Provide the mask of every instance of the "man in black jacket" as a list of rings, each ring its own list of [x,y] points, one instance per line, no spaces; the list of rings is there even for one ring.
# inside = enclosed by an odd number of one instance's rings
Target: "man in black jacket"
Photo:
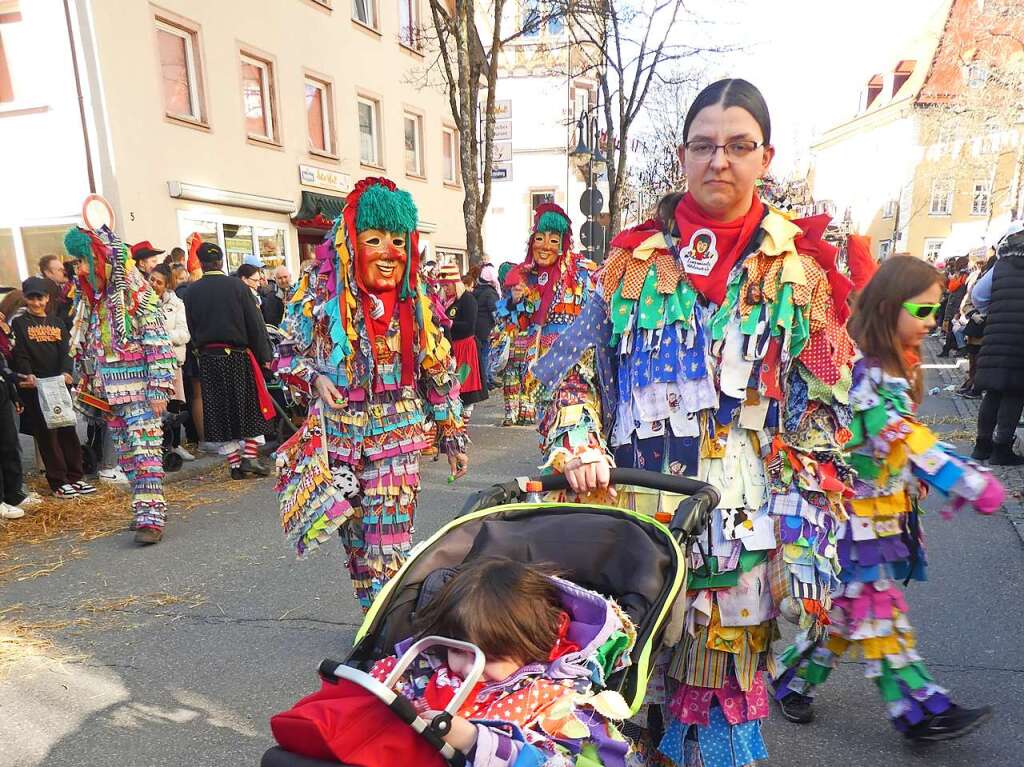
[[[203,406],[204,437],[207,442],[222,443],[234,479],[242,479],[246,473],[267,477],[269,469],[258,461],[258,438],[266,432],[268,421],[273,418],[274,408],[259,368],[271,362],[272,352],[263,319],[250,290],[241,280],[226,275],[223,271],[223,252],[215,243],[204,243],[197,251],[204,276],[191,286],[183,299],[192,343],[197,354]]]

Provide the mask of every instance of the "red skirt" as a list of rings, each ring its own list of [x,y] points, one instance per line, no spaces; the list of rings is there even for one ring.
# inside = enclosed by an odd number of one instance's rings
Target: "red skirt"
[[[451,342],[456,363],[456,371],[461,387],[460,391],[462,395],[470,394],[482,390],[482,385],[479,364],[479,353],[475,335]]]

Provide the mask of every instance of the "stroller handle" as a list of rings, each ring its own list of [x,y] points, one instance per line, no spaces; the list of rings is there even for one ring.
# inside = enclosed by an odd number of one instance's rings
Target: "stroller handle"
[[[710,484],[688,477],[669,475],[651,471],[629,468],[613,468],[610,473],[610,485],[631,485],[689,496],[677,506],[669,527],[677,539],[682,540],[706,526],[710,512],[718,505],[720,498],[718,490]],[[475,511],[503,504],[521,502],[526,498],[526,481],[539,481],[544,492],[570,489],[566,475],[552,474],[533,478],[523,477],[493,486],[470,497],[458,516],[462,516]]]

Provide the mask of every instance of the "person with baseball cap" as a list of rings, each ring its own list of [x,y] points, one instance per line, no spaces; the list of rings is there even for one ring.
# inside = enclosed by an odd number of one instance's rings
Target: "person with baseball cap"
[[[224,254],[216,243],[205,242],[199,248],[197,253],[204,276],[190,287],[184,298],[188,328],[197,357],[202,398],[204,441],[217,444],[227,456],[232,478],[240,480],[248,474],[264,477],[271,472],[258,458],[258,446],[276,412],[260,368],[271,362],[272,350],[264,322],[250,289],[242,280],[227,276],[223,270]]]
[[[148,276],[157,262],[157,257],[166,251],[154,248],[149,241],[145,240],[137,243],[130,248],[133,259],[138,270],[148,277]]]

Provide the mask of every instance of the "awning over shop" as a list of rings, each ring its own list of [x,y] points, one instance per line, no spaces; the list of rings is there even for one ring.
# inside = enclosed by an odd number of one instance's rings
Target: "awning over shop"
[[[292,219],[292,223],[300,230],[313,230],[320,232],[330,229],[335,219],[340,215],[346,199],[343,197],[306,191],[302,191],[299,209]]]

